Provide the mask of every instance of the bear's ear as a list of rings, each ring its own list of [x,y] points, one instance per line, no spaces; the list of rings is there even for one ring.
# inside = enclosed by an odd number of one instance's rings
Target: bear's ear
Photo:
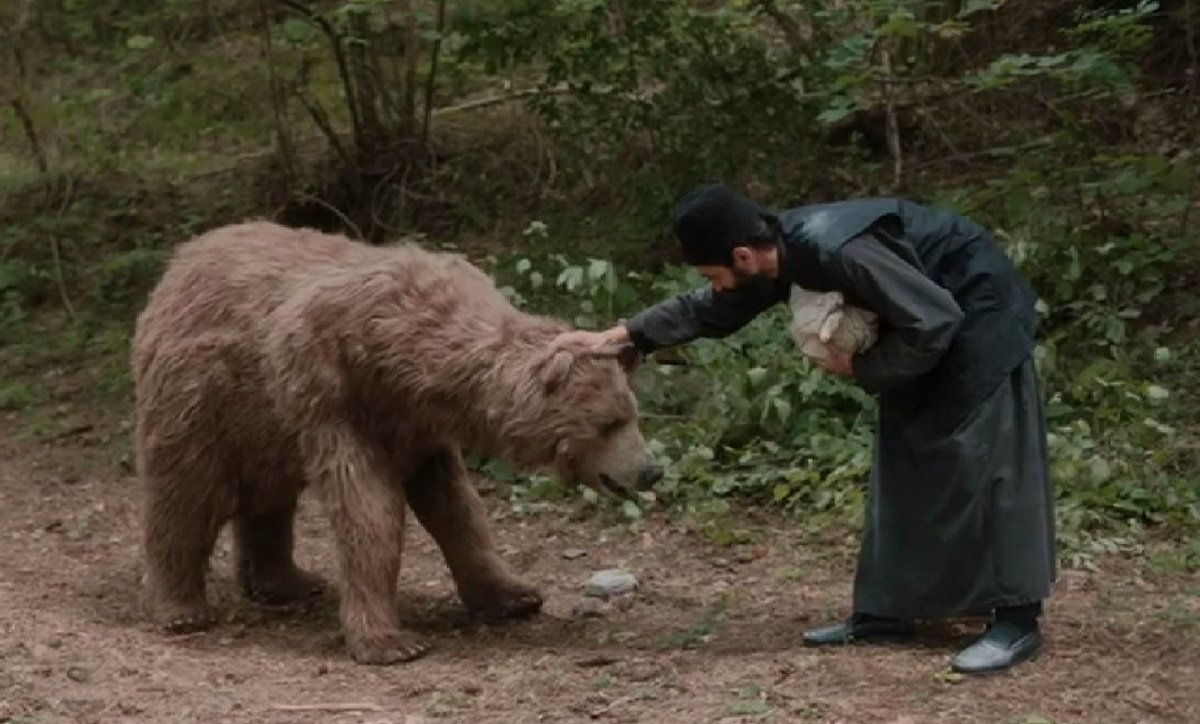
[[[613,343],[596,349],[590,353],[596,357],[615,358],[627,376],[632,376],[641,361],[642,355],[633,344],[625,342],[623,343]]]
[[[641,353],[632,344],[622,347],[617,353],[617,361],[628,376],[632,376],[638,367],[642,359]]]
[[[546,359],[541,366],[541,374],[542,382],[547,393],[552,393],[565,384],[570,374],[571,368],[575,360],[574,354],[567,350],[559,350],[551,349]]]

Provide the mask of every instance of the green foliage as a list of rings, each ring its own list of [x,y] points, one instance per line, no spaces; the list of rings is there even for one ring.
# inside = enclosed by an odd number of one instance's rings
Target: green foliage
[[[611,190],[647,213],[667,202],[676,188],[695,179],[767,173],[775,169],[776,148],[789,148],[795,165],[803,165],[815,147],[813,131],[803,115],[801,85],[788,69],[791,61],[763,37],[751,11],[723,3],[710,10],[682,0],[654,0],[616,5],[601,2],[519,0],[507,3],[463,6],[457,27],[465,39],[460,52],[465,59],[476,59],[491,71],[533,62],[542,71],[537,93],[529,102],[546,124],[565,160],[564,173],[588,187],[600,185],[609,173],[622,173],[621,188]],[[633,156],[642,162],[630,165]]]
[[[1045,299],[1050,340],[1056,345],[1067,342],[1077,351],[1127,357],[1132,326],[1172,290],[1173,278],[1169,271],[1191,254],[1186,218],[1188,195],[1197,183],[1197,171],[1189,153],[1115,157],[1096,153],[1081,164],[1065,164],[1051,156],[1032,154],[1018,158],[1011,171],[963,201],[963,206],[993,220],[1007,238],[1014,255]]]
[[[675,631],[662,637],[658,642],[658,649],[674,649],[689,650],[702,647],[710,641],[718,632],[726,627],[730,600],[730,596],[726,593],[722,593],[710,604],[703,611],[698,621],[687,628]]]
[[[3,109],[0,132],[0,408],[32,409],[51,399],[35,373],[74,360],[93,361],[84,386],[108,399],[125,400],[131,319],[173,243],[209,225],[276,212],[298,198],[371,231],[426,231],[440,211],[506,244],[494,267],[514,302],[591,328],[605,326],[652,301],[702,283],[678,268],[649,274],[645,250],[662,238],[669,205],[688,185],[717,178],[743,183],[766,203],[787,205],[849,193],[922,193],[993,226],[1042,296],[1041,366],[1045,379],[1062,537],[1077,564],[1098,552],[1133,549],[1143,527],[1196,524],[1200,517],[1194,413],[1188,412],[1200,378],[1191,320],[1199,314],[1194,200],[1198,181],[1195,151],[1166,128],[1142,122],[1155,109],[1172,120],[1173,82],[1144,78],[1163,37],[1195,38],[1195,19],[1148,2],[1083,6],[1027,39],[1012,35],[1034,4],[977,0],[949,3],[854,0],[839,3],[543,0],[449,2],[446,27],[437,31],[436,1],[308,0],[293,2],[65,0],[38,4],[18,36],[0,35],[6,56],[0,87],[28,109],[28,120]],[[638,381],[646,427],[669,471],[656,497],[608,511],[636,525],[658,505],[693,516],[718,542],[735,542],[743,533],[719,520],[733,502],[777,507],[814,526],[856,521],[870,464],[874,402],[853,385],[813,369],[794,349],[780,308],[725,341],[701,341],[649,363]],[[542,476],[523,481],[492,461],[485,469],[511,487],[513,513],[541,511],[574,495]],[[475,93],[518,92],[537,123],[500,102],[424,127],[424,106],[453,104]],[[17,26],[17,6],[0,10],[0,28]],[[75,310],[62,325],[42,325],[66,305]],[[20,73],[6,54],[14,47],[26,60]],[[909,123],[892,130],[889,113]],[[36,144],[50,168],[40,172]]]
[[[654,496],[659,503],[693,515],[719,543],[735,542],[738,535],[718,522],[732,500],[779,507],[815,527],[858,521],[862,506],[874,431],[874,400],[851,382],[822,373],[799,355],[787,331],[787,310],[780,305],[728,339],[699,341],[678,350],[678,361],[651,360],[637,381],[645,428],[668,471]],[[1116,546],[1116,527],[1195,522],[1200,518],[1200,496],[1190,480],[1179,478],[1180,450],[1174,443],[1179,432],[1168,420],[1179,413],[1166,382],[1181,362],[1163,347],[1156,351],[1154,365],[1135,373],[1135,354],[1117,355],[1119,346],[1089,333],[1062,355],[1089,353],[1090,363],[1063,368],[1055,353],[1066,342],[1052,329],[1051,340],[1039,349],[1039,363],[1049,382],[1047,393],[1053,475],[1057,490],[1062,541],[1081,562],[1092,553],[1098,536]],[[676,269],[651,277],[633,272],[621,273],[606,261],[558,254],[534,259],[519,256],[492,260],[504,290],[518,306],[566,317],[585,328],[603,327],[637,310],[638,306],[703,284],[696,272]],[[1144,271],[1162,278],[1164,261],[1151,255]],[[556,486],[539,477],[542,500]],[[642,514],[626,504],[623,515],[636,522]],[[548,234],[541,221],[530,228]],[[1088,313],[1102,314],[1099,305]]]
[[[869,465],[874,401],[856,386],[819,372],[798,353],[788,335],[786,311],[779,307],[734,337],[719,341],[701,340],[683,349],[682,365],[652,363],[639,381],[639,393],[649,432],[669,466],[656,494],[666,501],[701,508],[718,499],[734,496],[790,509],[803,509],[807,518],[853,513],[861,502],[861,486]],[[582,326],[596,327],[632,310],[642,300],[674,294],[699,285],[702,279],[692,271],[649,278],[634,273],[618,274],[610,263],[590,258],[573,265],[561,254],[534,261],[527,258],[508,260],[497,271],[514,303],[549,312],[566,308],[580,311],[571,321]]]
[[[0,410],[19,410],[31,408],[35,405],[45,401],[45,395],[43,389],[26,380],[15,380],[0,386]]]

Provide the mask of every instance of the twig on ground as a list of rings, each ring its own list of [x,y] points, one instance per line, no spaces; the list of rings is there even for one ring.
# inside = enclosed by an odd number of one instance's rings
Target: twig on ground
[[[600,709],[595,710],[589,713],[590,718],[600,718],[615,708],[638,698],[638,694],[619,697]]]
[[[580,659],[575,662],[577,666],[584,668],[607,666],[619,662],[621,659],[617,657],[608,655],[601,654]]]
[[[90,423],[80,423],[60,431],[48,437],[49,440],[59,440],[90,432],[94,429],[94,425]]]
[[[377,712],[384,710],[379,705],[367,703],[316,703],[314,704],[278,704],[272,705],[272,709],[278,711],[302,712],[315,711],[338,712],[369,711]]]

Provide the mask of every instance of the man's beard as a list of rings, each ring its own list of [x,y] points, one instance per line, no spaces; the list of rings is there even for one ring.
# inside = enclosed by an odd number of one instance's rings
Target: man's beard
[[[768,275],[762,272],[754,273],[744,271],[733,266],[732,270],[734,277],[734,287],[741,287],[744,283],[764,278]]]

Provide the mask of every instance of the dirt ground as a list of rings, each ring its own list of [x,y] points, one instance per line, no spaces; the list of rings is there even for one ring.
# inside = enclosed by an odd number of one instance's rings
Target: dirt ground
[[[139,495],[132,475],[99,459],[79,438],[37,444],[16,439],[12,420],[0,422],[0,722],[496,722],[641,721],[997,722],[1200,722],[1200,577],[1184,573],[1156,579],[1119,561],[1105,561],[1098,572],[1065,571],[1045,622],[1047,648],[1039,659],[1003,675],[970,680],[948,675],[947,660],[978,629],[966,623],[931,632],[915,645],[812,650],[799,645],[801,629],[842,616],[852,573],[852,541],[809,541],[764,517],[753,545],[721,550],[659,518],[648,520],[643,534],[564,514],[515,515],[493,495],[488,498],[506,554],[524,575],[544,587],[545,613],[533,620],[491,629],[467,618],[454,598],[445,568],[424,531],[411,528],[402,578],[406,619],[433,638],[437,649],[416,663],[391,667],[356,666],[342,651],[333,600],[321,599],[301,609],[272,610],[241,603],[232,586],[228,534],[214,559],[211,594],[221,602],[226,619],[211,633],[165,639],[144,621],[139,610]],[[637,575],[641,586],[592,617],[576,615],[584,580],[595,570],[622,566]],[[315,500],[305,501],[298,542],[301,563],[329,578],[334,575],[331,540]]]

